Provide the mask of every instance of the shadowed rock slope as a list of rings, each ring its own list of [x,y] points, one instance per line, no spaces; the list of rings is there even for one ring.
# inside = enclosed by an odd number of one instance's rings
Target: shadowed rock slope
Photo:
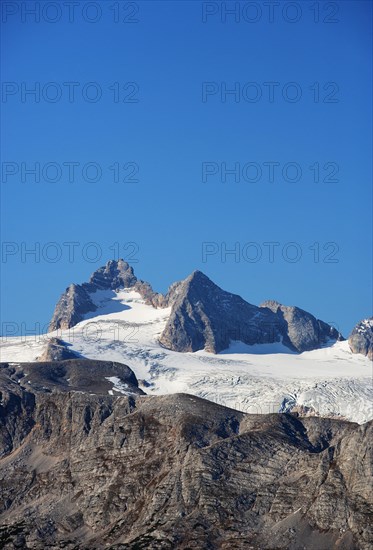
[[[307,351],[319,348],[331,340],[343,340],[342,335],[332,326],[316,318],[311,314],[295,306],[286,306],[271,300],[263,303],[260,307],[272,310],[282,322],[283,326],[283,343],[290,348],[300,352]]]
[[[239,296],[222,290],[200,271],[195,271],[186,279],[182,282],[173,301],[171,314],[166,326],[160,338],[160,343],[167,348],[181,352],[196,351],[202,349],[210,352],[217,353],[227,348],[232,340],[239,340],[248,344],[280,342],[283,326],[281,321],[271,310],[258,307],[248,303]]]
[[[116,396],[56,390],[52,393],[34,388],[35,384],[17,383],[14,367],[4,364],[1,369],[0,547],[30,549],[62,548],[80,550],[105,549],[211,549],[369,550],[373,543],[371,523],[373,509],[372,468],[372,423],[361,426],[343,421],[287,415],[247,415],[186,394],[159,397],[134,395]]]
[[[17,384],[26,391],[49,392],[67,392],[76,391],[107,395],[110,390],[118,395],[122,392],[114,390],[116,385],[124,393],[132,393],[143,394],[144,392],[138,388],[138,382],[136,376],[128,366],[118,362],[94,360],[82,358],[75,358],[66,360],[34,362],[30,363],[0,363],[0,379],[3,383],[9,377],[10,381]]]

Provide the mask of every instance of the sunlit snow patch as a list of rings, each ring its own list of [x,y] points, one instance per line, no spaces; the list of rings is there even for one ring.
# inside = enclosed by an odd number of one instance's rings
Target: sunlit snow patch
[[[112,390],[108,390],[109,395],[113,395],[113,390],[118,392],[122,394],[128,395],[128,394],[132,393],[128,388],[128,384],[124,383],[120,380],[120,378],[114,376],[112,377],[105,377],[105,379],[109,381],[113,384],[113,388]]]

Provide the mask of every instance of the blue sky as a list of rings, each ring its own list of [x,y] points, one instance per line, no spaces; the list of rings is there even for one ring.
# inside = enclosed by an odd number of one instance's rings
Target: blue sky
[[[371,315],[372,218],[371,167],[371,2],[335,2],[336,14],[331,13],[330,2],[319,2],[319,22],[315,22],[314,2],[296,2],[296,9],[281,2],[271,23],[264,3],[255,2],[262,14],[252,12],[241,1],[238,15],[224,15],[222,2],[156,2],[80,3],[71,22],[65,8],[58,15],[42,1],[40,22],[22,11],[22,2],[2,2],[2,84],[2,320],[31,328],[48,323],[57,299],[69,283],[86,281],[92,271],[113,257],[124,257],[132,262],[136,274],[160,291],[199,268],[218,284],[256,304],[271,298],[290,305],[295,304],[336,325],[346,336],[359,319]],[[40,182],[26,171],[39,162]],[[113,4],[127,21],[114,22]],[[131,177],[137,181],[114,182],[116,162],[121,180]],[[24,91],[40,85],[40,99]],[[268,163],[274,163],[274,181],[268,181]],[[240,172],[224,176],[224,167]],[[202,19],[203,9],[217,12]],[[41,254],[24,254],[37,246]],[[203,89],[214,90],[203,101]],[[224,254],[225,249],[235,249],[235,254]],[[275,93],[269,98],[270,81]],[[75,174],[68,178],[74,162]],[[237,94],[223,93],[234,88]]]

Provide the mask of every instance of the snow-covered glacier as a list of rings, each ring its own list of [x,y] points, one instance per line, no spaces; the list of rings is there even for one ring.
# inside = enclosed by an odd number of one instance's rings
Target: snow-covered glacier
[[[128,365],[135,373],[145,393],[157,395],[179,392],[190,393],[230,407],[251,413],[298,411],[302,414],[342,417],[361,424],[373,418],[372,362],[365,356],[352,353],[347,341],[329,343],[320,349],[295,354],[280,343],[248,345],[233,341],[228,349],[218,354],[214,354],[203,351],[181,353],[169,350],[161,346],[158,340],[170,315],[171,308],[156,308],[147,304],[138,292],[129,288],[118,290],[99,290],[94,295],[97,310],[93,313],[88,313],[82,321],[70,329],[60,330],[37,336],[1,338],[1,361],[14,363],[35,361],[41,356],[49,339],[57,337],[66,342],[70,349],[87,358],[122,362]]]

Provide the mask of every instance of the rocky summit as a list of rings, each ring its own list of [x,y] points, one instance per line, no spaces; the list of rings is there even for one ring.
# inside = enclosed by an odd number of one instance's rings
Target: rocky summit
[[[0,547],[4,549],[137,550],[179,549],[326,550],[371,550],[372,544],[373,487],[370,482],[373,454],[372,422],[362,425],[336,420],[285,414],[248,415],[187,394],[152,397],[141,395],[132,372],[124,365],[74,359],[52,363],[2,364],[0,369],[1,385],[0,419],[1,433],[0,460]],[[108,380],[119,380],[128,385],[126,393],[108,394]]]
[[[138,279],[134,274],[133,268],[123,260],[121,259],[117,261],[113,260],[108,261],[106,265],[98,269],[92,274],[88,283],[78,284],[71,284],[61,296],[55,308],[52,319],[49,325],[49,332],[61,329],[67,329],[72,327],[84,319],[84,314],[95,312],[97,309],[94,299],[96,292],[100,290],[116,290],[120,288],[131,288],[137,291],[144,298],[145,302],[156,307],[167,307],[168,303],[168,295],[164,296],[158,293],[154,292],[150,284]]]
[[[260,307],[250,304],[239,296],[222,290],[200,271],[195,271],[184,280],[173,284],[165,295],[154,292],[150,284],[137,279],[131,266],[122,260],[111,261],[94,273],[88,283],[69,285],[57,304],[48,330],[53,331],[72,327],[84,319],[86,314],[96,311],[95,296],[98,290],[116,290],[122,288],[128,288],[136,291],[142,296],[146,303],[156,308],[171,307],[171,314],[159,340],[162,346],[174,351],[187,352],[204,349],[213,353],[217,353],[229,347],[231,341],[238,340],[248,345],[281,342],[293,351],[300,352],[316,349],[331,341],[343,340],[343,336],[334,328],[298,307],[292,306],[285,306],[273,301],[264,302]]]

